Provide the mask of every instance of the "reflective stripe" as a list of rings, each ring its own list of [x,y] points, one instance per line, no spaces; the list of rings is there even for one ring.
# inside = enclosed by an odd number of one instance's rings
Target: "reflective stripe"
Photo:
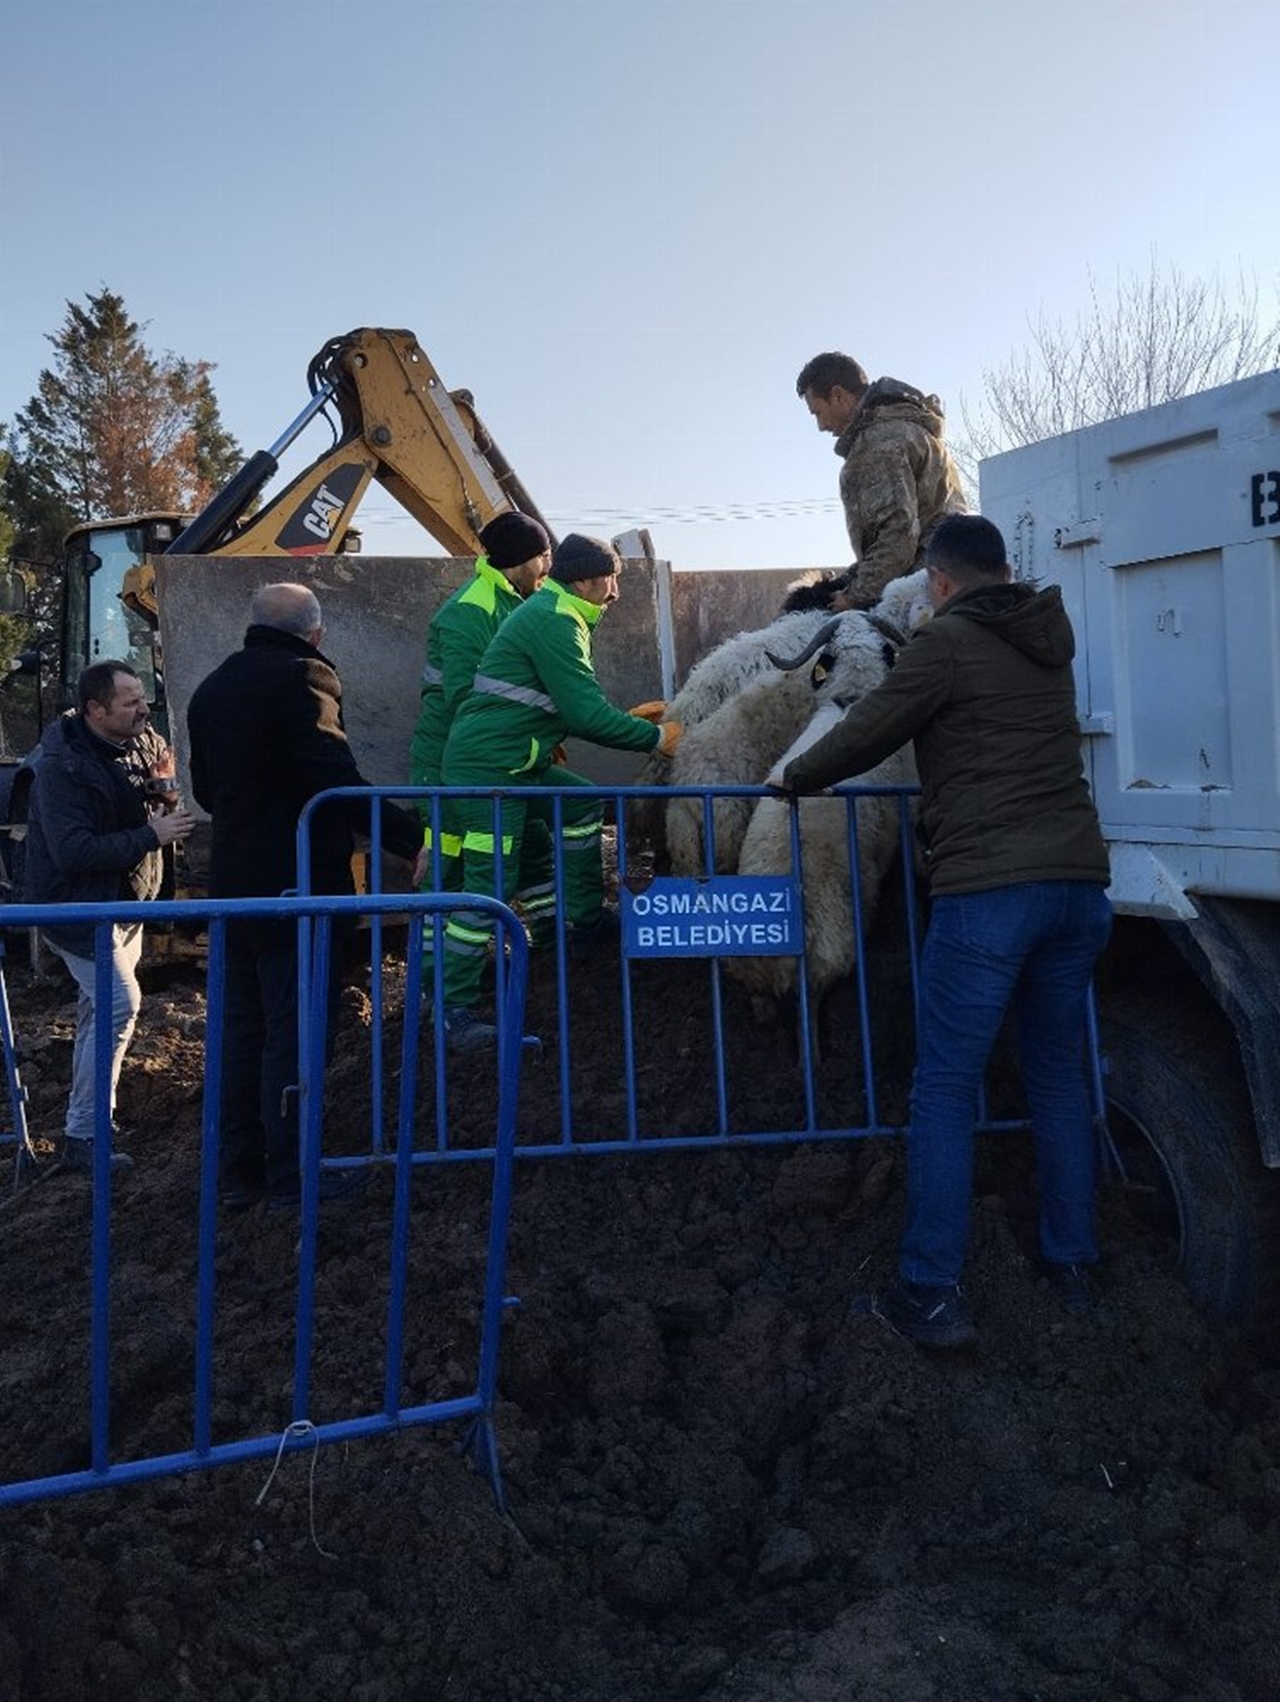
[[[421,680],[424,686],[442,685],[443,679],[443,672],[428,662],[422,668]]]
[[[530,739],[530,753],[525,762],[510,771],[513,776],[529,772],[538,767],[540,763],[542,752],[542,747],[539,741],[535,739]]]
[[[563,841],[582,840],[599,837],[602,831],[602,819],[575,824],[562,824],[560,831],[560,837]]]
[[[553,699],[544,693],[535,691],[531,688],[517,686],[477,673],[474,678],[473,689],[478,693],[496,696],[537,708],[553,715],[559,715],[558,707]]]
[[[495,849],[495,840],[493,834],[477,831],[468,831],[461,843],[464,850],[477,852],[492,856]],[[508,856],[513,852],[514,838],[510,835],[503,835],[502,842],[503,855]]]
[[[535,900],[524,898],[517,894],[515,899],[524,915],[531,923],[554,916],[556,906],[554,895]]]
[[[445,928],[446,946],[464,953],[481,953],[487,951],[493,932],[492,926],[480,914],[467,912],[453,912],[450,916]]]
[[[442,832],[440,836],[440,848],[444,856],[456,858],[462,855],[464,843],[462,836],[446,832]],[[423,842],[424,848],[429,849],[433,848],[433,833],[431,828],[427,827],[424,831]]]
[[[547,897],[554,898],[554,881],[542,882],[520,889],[515,896],[522,902],[527,903]]]
[[[537,919],[555,914],[556,901],[553,883],[545,883],[519,890],[515,893],[515,900],[528,919]]]

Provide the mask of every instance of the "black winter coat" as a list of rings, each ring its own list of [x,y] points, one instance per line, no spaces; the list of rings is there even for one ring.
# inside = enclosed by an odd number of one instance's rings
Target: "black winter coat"
[[[212,816],[211,895],[218,897],[274,897],[297,886],[296,832],[300,812],[311,797],[328,788],[370,785],[360,772],[345,733],[341,709],[342,686],[334,666],[303,638],[267,626],[251,625],[242,648],[217,667],[195,690],[187,714],[192,785],[196,801]],[[369,805],[356,800],[338,800],[315,813],[311,841],[312,891],[326,895],[354,891],[350,867],[355,832],[370,833]],[[421,845],[421,827],[404,811],[385,801],[382,806],[383,844],[394,853],[412,859]]]
[[[152,900],[159,891],[164,869],[159,841],[151,825],[144,787],[149,766],[132,747],[119,748],[93,734],[73,710],[51,726],[41,741],[30,791],[24,865],[23,897],[27,902],[54,904]],[[51,942],[80,957],[94,956],[94,925],[74,924],[41,929]],[[148,730],[144,737],[158,743],[158,737]]]

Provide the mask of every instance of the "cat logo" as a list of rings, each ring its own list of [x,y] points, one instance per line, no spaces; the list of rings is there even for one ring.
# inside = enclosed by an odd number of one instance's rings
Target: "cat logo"
[[[323,484],[313,499],[308,512],[303,516],[302,525],[325,543],[331,538],[333,516],[341,511],[344,503]]]
[[[369,466],[358,458],[330,467],[312,494],[301,497],[276,538],[276,547],[292,555],[319,555],[331,548],[331,541],[343,526],[343,517],[353,513],[370,478]]]

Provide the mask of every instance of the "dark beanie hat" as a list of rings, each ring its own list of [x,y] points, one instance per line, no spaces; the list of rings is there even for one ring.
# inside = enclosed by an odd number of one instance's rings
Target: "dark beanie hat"
[[[517,511],[507,511],[495,517],[482,528],[478,535],[486,557],[495,570],[503,571],[518,567],[549,549],[550,542],[547,532],[540,522]]]
[[[613,574],[620,570],[621,562],[616,550],[607,541],[571,532],[556,546],[553,555],[551,574],[558,582],[566,583]]]

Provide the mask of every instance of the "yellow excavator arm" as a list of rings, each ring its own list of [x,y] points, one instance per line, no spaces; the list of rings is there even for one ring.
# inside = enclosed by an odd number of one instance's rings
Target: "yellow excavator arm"
[[[476,553],[480,529],[497,514],[514,508],[541,520],[542,516],[481,421],[468,390],[448,391],[411,331],[362,328],[328,342],[307,371],[312,400],[271,449],[258,452],[169,547],[168,553],[250,556],[336,553],[372,480],[376,480],[454,556]],[[315,415],[332,405],[342,425],[338,442],[256,513],[244,518],[269,478],[279,469],[277,457]]]

